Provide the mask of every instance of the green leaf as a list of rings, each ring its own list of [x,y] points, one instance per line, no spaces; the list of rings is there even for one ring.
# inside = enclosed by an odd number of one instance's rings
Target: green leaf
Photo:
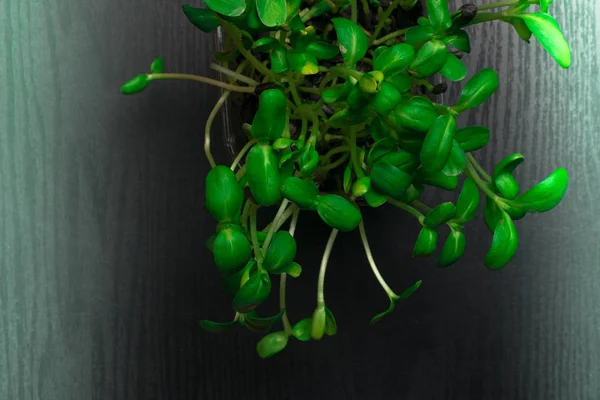
[[[387,82],[382,82],[380,89],[375,96],[371,101],[371,105],[373,108],[379,115],[386,116],[401,102],[402,96],[400,92],[391,84]]]
[[[369,151],[367,157],[367,165],[371,166],[375,164],[380,158],[389,153],[394,152],[398,150],[398,146],[396,141],[393,137],[389,137],[378,141],[376,141]]]
[[[333,24],[337,34],[340,51],[344,60],[344,66],[350,67],[354,65],[365,56],[368,48],[368,38],[365,32],[355,23],[348,19],[342,18],[334,18],[330,20]]]
[[[425,169],[432,172],[440,171],[448,161],[452,150],[454,135],[456,128],[456,122],[454,116],[449,113],[437,117],[426,134],[420,154],[420,161]]]
[[[501,211],[496,202],[488,197],[486,197],[484,205],[484,219],[488,228],[492,232],[494,232],[495,227],[501,218]]]
[[[238,321],[232,321],[223,323],[206,320],[200,321],[200,325],[205,331],[213,333],[221,333],[231,329],[235,326],[238,325]]]
[[[288,51],[287,56],[289,64],[293,70],[303,75],[313,75],[319,72],[318,62],[315,56],[311,54],[304,52],[296,52]]]
[[[287,18],[290,19],[294,19],[297,17],[301,20],[301,19],[297,13],[300,8],[302,1],[303,0],[287,0]],[[290,24],[291,26],[291,22],[290,20]]]
[[[427,227],[423,227],[420,232],[412,252],[412,257],[427,257],[433,255],[436,249],[437,243],[437,239],[438,235],[436,231]]]
[[[306,52],[311,54],[320,60],[328,60],[333,58],[337,56],[339,52],[338,46],[322,41],[313,41],[305,48]]]
[[[431,76],[440,71],[443,67],[449,54],[444,43],[438,40],[431,40],[422,46],[417,53],[414,59],[408,68],[411,74],[418,78],[423,78]]]
[[[190,22],[198,28],[204,32],[211,32],[217,29],[221,25],[219,20],[213,12],[207,9],[197,8],[192,7],[186,4],[182,5],[182,10]]]
[[[516,204],[517,203],[528,212],[533,213],[540,213],[548,211],[558,205],[566,193],[568,186],[568,174],[565,169],[559,168],[545,179],[515,199]]]
[[[464,223],[472,220],[475,216],[477,212],[480,201],[480,196],[479,191],[475,183],[467,177],[464,181],[462,189],[456,203],[456,219]]]
[[[385,316],[391,313],[395,308],[395,300],[390,297],[390,303],[388,309],[378,314],[371,319],[370,324],[375,324]]]
[[[343,180],[343,185],[344,191],[347,195],[349,193],[352,187],[352,169],[353,171],[352,163],[349,162],[347,166],[344,171]]]
[[[251,258],[243,269],[233,274],[229,275],[222,276],[222,283],[225,291],[233,296],[237,293],[241,286],[249,279],[250,275],[256,271],[257,265],[255,258]]]
[[[440,267],[447,267],[453,264],[460,259],[464,252],[466,245],[466,240],[464,234],[461,232],[456,230],[452,230],[446,240],[444,244],[441,252],[438,259],[437,266]]]
[[[465,154],[456,140],[453,140],[452,148],[447,162],[444,166],[442,171],[445,175],[452,176],[456,176],[460,174],[465,170],[467,162]]]
[[[326,104],[329,104],[346,99],[356,84],[357,80],[351,77],[344,83],[343,87],[331,88],[324,91],[321,96],[323,100]]]
[[[278,89],[269,89],[264,91],[260,94],[258,110],[253,119],[251,129],[251,133],[253,137],[260,141],[272,141],[281,137],[288,126],[286,97],[284,93]]]
[[[556,20],[550,15],[543,13],[526,13],[519,16],[525,23],[542,46],[557,62],[562,68],[568,68],[571,64],[571,51],[569,45],[564,36]]]
[[[420,168],[417,172],[415,176],[415,182],[423,184],[440,188],[446,190],[450,191],[454,191],[458,185],[458,176],[448,176],[440,171],[436,172],[431,172],[427,171],[423,168]]]
[[[449,54],[444,65],[440,71],[441,75],[452,81],[461,81],[466,77],[467,73],[467,69],[460,59],[453,54]]]
[[[296,262],[292,262],[287,265],[287,266],[283,267],[282,271],[294,278],[298,278],[302,273],[302,267],[298,264]]]
[[[326,329],[326,325],[327,315],[324,306],[317,306],[314,311],[312,316],[311,323],[311,338],[314,340],[320,340],[324,336]]]
[[[409,174],[392,165],[387,163],[379,162],[372,167],[370,175],[372,184],[374,185],[377,190],[384,194],[393,198],[398,199],[402,197],[412,182],[412,176]]]
[[[244,267],[250,258],[251,254],[251,246],[249,241],[239,226],[232,224],[220,230],[215,239],[213,246],[213,254],[215,263],[218,269],[221,274],[232,274],[238,271]]]
[[[447,222],[453,218],[456,214],[456,208],[454,204],[450,202],[446,202],[439,205],[432,210],[428,214],[423,221],[423,225],[429,228],[435,228]]]
[[[421,185],[413,183],[407,190],[405,194],[402,198],[401,201],[407,204],[411,204],[412,202],[416,200],[422,195],[424,191],[424,187]]]
[[[278,138],[273,142],[272,147],[276,150],[280,150],[289,149],[290,146],[296,142],[292,139],[288,138]]]
[[[274,234],[271,242],[266,252],[263,262],[264,268],[271,273],[275,274],[279,274],[284,272],[283,268],[287,267],[295,258],[297,250],[296,242],[292,235],[287,231],[279,231]]]
[[[430,25],[418,25],[408,29],[405,34],[406,42],[411,45],[416,46],[432,38],[435,32],[434,28]]]
[[[374,118],[371,122],[368,128],[371,135],[375,141],[378,141],[390,137],[390,133],[388,128],[385,125],[380,118]]]
[[[144,90],[148,85],[150,81],[147,74],[142,74],[133,78],[122,85],[121,89],[121,93],[127,95],[135,94]]]
[[[325,334],[329,336],[334,336],[337,332],[337,324],[335,318],[333,314],[329,308],[325,307],[326,316],[325,327]]]
[[[512,25],[515,30],[521,39],[526,42],[530,44],[530,40],[532,33],[523,20],[517,17],[506,17],[501,19]]]
[[[392,125],[402,128],[419,132],[424,132],[428,131],[436,119],[439,115],[437,111],[430,101],[419,96],[415,96],[405,103],[398,106],[389,114],[389,118]]]
[[[405,299],[409,298],[421,285],[422,283],[421,279],[414,284],[408,288],[403,291],[399,296],[395,297],[389,296],[390,304],[387,310],[377,315],[371,319],[370,324],[373,324],[377,322],[382,318],[393,311],[395,308],[395,302],[398,300]]]
[[[254,326],[261,329],[265,330],[269,330],[273,325],[281,320],[285,310],[280,310],[280,312],[272,317],[262,318],[257,315],[255,311],[251,311],[245,315],[246,320],[250,322]]]
[[[286,0],[256,0],[256,5],[257,9],[260,19],[265,26],[270,27],[280,26],[280,25],[284,24],[287,18],[287,5]]]
[[[547,13],[548,11],[549,4],[550,4],[554,1],[552,0],[540,0],[540,8],[542,12]]]
[[[348,232],[356,229],[362,218],[360,210],[351,202],[337,195],[332,194],[328,194],[319,197],[317,205],[317,211],[322,220],[331,227],[343,232]]]
[[[356,181],[352,187],[352,195],[357,198],[362,196],[370,190],[371,184],[371,178],[368,176],[363,176]]]
[[[296,177],[287,177],[284,181],[281,189],[283,196],[303,209],[315,210],[317,201],[319,196],[319,190],[313,180],[306,180]]]
[[[443,31],[447,29],[451,26],[452,22],[449,11],[448,7],[447,0],[427,0],[426,5],[427,13],[432,26],[436,31]]]
[[[368,192],[364,194],[364,198],[368,205],[373,208],[376,208],[386,203],[387,199],[387,197],[379,192],[371,186],[371,187]]]
[[[303,175],[310,176],[314,172],[319,162],[319,154],[315,148],[315,146],[311,143],[302,149],[302,154],[298,159],[298,163],[300,171]]]
[[[523,155],[518,153],[514,153],[506,157],[498,163],[492,174],[492,180],[495,181],[498,176],[505,173],[512,174],[515,169],[524,161]]]
[[[257,52],[261,53],[264,52],[268,52],[279,44],[279,41],[273,37],[262,37],[255,41],[252,47],[256,53]]]
[[[369,117],[370,111],[369,107],[363,107],[359,109],[350,110],[349,108],[345,108],[330,117],[328,121],[329,125],[335,128],[345,128],[365,122]]]
[[[264,144],[260,144],[254,146],[250,151],[246,163],[246,175],[248,178],[248,185],[253,197],[259,205],[266,206],[274,205],[280,201],[281,197],[281,192],[280,188],[281,182],[281,178],[278,166],[278,161],[274,151],[271,146]]]
[[[256,349],[259,356],[264,359],[272,356],[280,352],[287,346],[288,340],[288,335],[282,331],[278,331],[267,335],[260,340],[257,345]]]
[[[445,37],[441,40],[447,45],[453,47],[458,50],[466,53],[470,53],[471,49],[469,36],[467,32],[461,29],[453,34]]]
[[[246,0],[205,0],[204,2],[208,8],[216,12],[226,16],[233,17],[239,16],[243,14],[246,9]]]
[[[285,73],[289,71],[288,53],[287,49],[280,45],[276,45],[270,52],[270,57],[271,69],[274,73],[279,74]]]
[[[312,318],[305,318],[300,321],[293,326],[291,333],[294,337],[301,341],[307,341],[311,340],[311,332]]]
[[[271,290],[271,282],[268,273],[260,271],[250,277],[246,283],[242,286],[235,296],[233,300],[232,306],[235,311],[242,313],[247,313],[251,311],[266,300]]]
[[[517,251],[518,243],[518,235],[514,223],[507,212],[501,212],[501,217],[494,229],[494,233],[491,246],[485,258],[485,266],[491,269],[499,269],[505,266],[510,261]]]
[[[373,50],[372,56],[373,60],[377,59],[378,56],[387,49],[390,47],[383,45],[381,46],[379,46]]]
[[[489,142],[490,138],[490,131],[488,128],[481,126],[473,126],[460,129],[455,132],[455,138],[464,152],[472,152],[480,149],[484,147]]]
[[[390,78],[386,79],[384,83],[390,84],[395,88],[401,93],[406,93],[412,89],[412,77],[404,74],[400,74]]]
[[[502,196],[507,199],[513,199],[519,194],[520,188],[518,183],[514,177],[509,173],[503,173],[494,178],[494,183],[496,187]]]
[[[402,150],[389,153],[382,156],[377,162],[381,162],[390,164],[406,172],[410,173],[415,172],[419,165],[419,161],[418,157],[411,153],[407,151]]]
[[[457,112],[461,112],[479,106],[489,98],[497,89],[499,84],[496,72],[489,68],[485,68],[476,74],[467,82],[463,88],[458,104],[451,108]]]
[[[155,58],[151,65],[150,69],[151,73],[156,74],[160,74],[164,72],[164,63],[162,58],[158,57],[156,58]]]
[[[397,44],[390,47],[381,52],[376,58],[374,55],[374,60],[373,69],[381,71],[385,76],[387,78],[392,77],[405,70],[412,61],[415,55],[413,46],[406,43],[400,43],[402,44]]]
[[[205,206],[209,213],[219,222],[235,222],[239,223],[240,214],[244,199],[244,193],[238,182],[234,172],[229,167],[220,165],[212,169],[207,175],[205,183],[205,187],[206,199]]]

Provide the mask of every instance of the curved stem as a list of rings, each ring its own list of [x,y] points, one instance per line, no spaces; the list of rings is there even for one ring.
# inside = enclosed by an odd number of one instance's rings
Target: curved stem
[[[241,225],[244,229],[248,229],[248,218],[250,210],[251,204],[250,200],[248,198],[245,202],[241,216]]]
[[[223,105],[227,100],[232,91],[226,90],[221,96],[213,108],[209,116],[205,125],[205,130],[204,151],[208,161],[213,169],[216,165],[210,149],[211,139],[211,135],[210,135],[212,124],[217,114],[220,110]]]
[[[250,228],[251,240],[254,252],[259,266],[262,266],[263,256],[258,240],[257,235],[257,211],[259,206],[255,205],[256,204],[251,204],[250,209]]]
[[[373,33],[369,41],[369,48],[373,44],[374,40],[376,40],[384,25],[385,25],[385,21],[389,18],[391,14],[401,2],[403,0],[394,0],[388,7],[384,13],[380,16],[378,24],[377,24]]]
[[[342,145],[331,149],[322,157],[324,160],[328,160],[332,156],[339,153],[348,152],[350,149],[350,147],[346,145]]]
[[[338,233],[338,229],[333,229],[330,235],[322,258],[319,275],[318,281],[317,296],[317,307],[325,305],[324,294],[324,284],[326,272],[327,267],[329,258],[336,238]]]
[[[491,177],[476,160],[471,153],[467,153],[467,157],[469,161],[470,161],[477,171],[483,178],[489,182],[491,182]]]
[[[414,208],[404,203],[388,197],[387,201],[391,204],[408,212],[417,218],[422,225],[424,218],[425,218],[424,215]]]
[[[357,0],[351,0],[351,20],[355,23],[357,23],[358,17],[358,11],[357,4]]]
[[[397,299],[399,296],[395,294],[383,278],[381,274],[378,269],[373,257],[368,241],[363,221],[361,221],[359,225],[359,230],[364,249],[370,266],[376,278],[388,296],[393,299]]]
[[[241,86],[225,83],[214,79],[196,75],[179,73],[159,73],[157,74],[149,74],[148,76],[149,80],[187,80],[210,84],[225,89],[232,91],[246,93],[253,93],[255,89],[254,87]]]
[[[350,127],[350,143],[351,157],[357,177],[360,178],[365,175],[363,169],[359,163],[357,154],[356,133],[356,127]]]
[[[492,192],[485,182],[481,180],[481,179],[477,174],[472,165],[470,161],[469,161],[466,168],[464,172],[466,176],[472,180],[480,189],[486,195],[491,199],[496,202],[499,198],[499,196]]]
[[[317,168],[316,171],[320,172],[324,172],[328,171],[337,167],[343,163],[349,158],[349,154],[347,152],[335,161],[329,164]]]
[[[372,44],[374,45],[378,45],[382,43],[384,43],[389,40],[395,38],[404,34],[408,29],[407,27],[406,29],[402,29],[391,33],[380,38],[381,39],[374,40]]]
[[[286,282],[287,274],[283,272],[280,277],[280,294],[279,298],[280,304],[280,310],[283,310],[282,322],[283,322],[284,330],[289,336],[291,333],[291,324],[290,324],[286,309]],[[289,232],[291,236],[294,236],[295,231],[299,215],[299,209],[294,211],[292,220],[290,225]]]
[[[263,254],[268,250],[271,240],[275,232],[275,228],[278,222],[281,218],[285,210],[289,203],[289,199],[284,199],[281,204],[279,208],[271,226],[264,241],[262,250]]]
[[[257,139],[252,139],[252,140],[245,144],[244,146],[237,155],[230,167],[231,170],[234,171],[236,167],[242,159],[243,157],[249,149],[257,143]]]
[[[251,86],[256,86],[260,83],[253,79],[224,67],[221,66],[215,63],[210,63],[209,66],[212,69],[230,77],[234,78],[238,81],[246,83]]]
[[[295,82],[293,78],[293,74],[292,72],[288,72],[287,77],[287,81],[289,85],[292,96],[293,99],[297,106],[300,106],[302,103],[297,90]]]

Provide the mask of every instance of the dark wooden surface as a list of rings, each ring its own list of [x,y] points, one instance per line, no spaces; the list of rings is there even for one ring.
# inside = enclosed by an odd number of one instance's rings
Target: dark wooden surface
[[[335,246],[327,280],[327,302],[338,318],[339,335],[316,343],[292,343],[284,354],[265,362],[254,355],[257,336],[244,332],[216,336],[200,331],[199,318],[229,319],[228,297],[220,291],[209,253],[202,244],[215,225],[202,207],[203,181],[208,167],[201,150],[201,129],[218,91],[189,83],[160,83],[136,98],[120,96],[118,89],[123,80],[146,69],[154,56],[163,55],[168,70],[206,74],[212,39],[189,26],[181,14],[178,1],[3,0],[0,9],[0,400],[47,399],[462,399],[592,400],[600,398],[600,222],[599,91],[598,87],[600,6],[592,1],[557,1],[551,6],[574,50],[574,67],[564,72],[534,42],[526,46],[509,27],[498,23],[474,28],[473,53],[467,58],[471,74],[485,66],[498,70],[502,86],[492,100],[460,120],[460,124],[485,124],[493,130],[490,147],[476,155],[488,169],[508,153],[523,152],[527,161],[516,174],[525,187],[539,181],[559,165],[571,172],[571,187],[563,203],[549,214],[526,218],[518,223],[521,250],[506,270],[488,272],[481,262],[491,239],[480,217],[466,228],[468,256],[449,270],[436,270],[432,261],[411,260],[410,253],[417,229],[415,221],[395,210],[368,211],[365,216],[378,263],[393,287],[399,290],[420,278],[425,282],[419,292],[378,325],[368,327],[369,318],[388,304],[369,270],[356,233],[343,235]],[[310,215],[299,223],[300,261],[307,275],[289,284],[291,319],[307,317],[314,304],[316,270],[328,231]],[[445,196],[434,191],[426,196],[431,205]],[[457,87],[444,100],[456,99]],[[216,157],[225,161],[222,147]]]

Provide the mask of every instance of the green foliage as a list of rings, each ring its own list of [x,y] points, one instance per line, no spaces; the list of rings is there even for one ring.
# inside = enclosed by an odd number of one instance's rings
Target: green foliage
[[[454,105],[441,104],[434,97],[469,75],[462,57],[472,50],[468,27],[497,19],[512,25],[521,39],[528,42],[533,35],[547,52],[564,68],[571,66],[571,51],[557,22],[547,13],[551,0],[538,0],[541,12],[527,13],[531,2],[523,1],[478,14],[476,6],[468,5],[451,14],[446,0],[426,0],[427,17],[418,17],[417,25],[400,30],[396,21],[409,19],[402,14],[414,7],[418,1],[240,0],[205,0],[206,9],[182,5],[184,16],[203,33],[218,30],[224,35],[223,48],[213,54],[213,65],[224,81],[194,75],[165,72],[162,58],[155,58],[149,68],[120,87],[123,94],[139,93],[155,80],[182,79],[218,86],[224,92],[205,125],[204,151],[212,168],[205,180],[205,207],[218,224],[211,237],[201,239],[212,253],[221,285],[232,297],[234,316],[230,322],[200,321],[202,329],[219,333],[239,326],[263,334],[278,326],[284,329],[265,335],[255,347],[261,358],[271,357],[285,348],[290,337],[303,341],[335,335],[338,327],[332,312],[325,305],[324,283],[330,255],[340,232],[358,231],[370,267],[391,302],[388,308],[370,321],[377,322],[418,289],[420,280],[397,295],[378,270],[367,236],[360,207],[396,207],[412,215],[422,228],[414,240],[413,257],[433,257],[438,249],[437,267],[446,267],[458,262],[466,249],[465,225],[481,213],[492,236],[490,249],[482,263],[490,269],[500,269],[512,260],[519,246],[515,222],[533,213],[545,213],[558,205],[568,189],[568,173],[560,167],[535,186],[523,191],[513,172],[524,160],[519,152],[502,159],[489,175],[470,154],[485,147],[490,142],[490,129],[482,126],[460,126],[459,114],[484,104],[499,87],[498,75],[489,67],[477,72],[464,83],[460,97]],[[307,212],[315,212],[333,229],[324,250],[317,285],[317,305],[311,318],[296,320],[285,312],[286,277],[302,279],[302,268],[295,260],[299,250],[293,234],[310,235],[297,220]],[[217,165],[210,151],[218,133],[213,122],[226,102],[231,113],[243,115],[241,133],[247,137],[231,165]],[[426,189],[455,192],[454,200],[433,207],[419,201]],[[255,310],[271,296],[280,298],[279,314],[262,318]],[[271,294],[273,277],[280,293]],[[442,244],[439,235],[450,229]]]

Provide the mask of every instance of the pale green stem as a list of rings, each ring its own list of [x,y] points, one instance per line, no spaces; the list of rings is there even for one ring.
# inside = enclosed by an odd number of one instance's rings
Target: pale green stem
[[[285,210],[289,203],[289,199],[284,199],[281,204],[273,221],[274,221],[270,228],[264,241],[262,250],[263,254],[265,254],[269,247],[272,238],[275,232],[275,228],[277,223],[282,216]]]
[[[344,154],[339,158],[335,161],[329,164],[316,168],[316,171],[321,172],[325,172],[335,168],[342,164],[349,158],[349,154],[347,153],[345,154]]]
[[[209,66],[210,68],[223,74],[231,77],[241,82],[243,82],[251,86],[256,86],[260,83],[252,79],[239,73],[226,68],[214,63],[210,63]]]
[[[290,324],[286,309],[286,282],[287,274],[283,272],[280,276],[280,298],[279,296],[280,304],[280,310],[283,310],[283,314],[282,319],[284,327],[285,332],[289,335],[291,334],[291,324]],[[295,231],[299,215],[299,209],[294,211],[292,220],[290,225],[289,232],[293,238]]]
[[[324,286],[326,271],[328,263],[329,258],[336,238],[338,233],[338,229],[333,229],[330,235],[322,258],[319,275],[318,281],[317,296],[317,307],[322,307],[325,305],[324,290]]]
[[[357,23],[358,17],[358,11],[357,4],[357,0],[351,0],[351,20],[355,23]]]
[[[210,147],[211,143],[211,134],[210,134],[213,121],[223,105],[227,100],[231,92],[227,90],[221,96],[213,108],[206,122],[205,127],[205,131],[204,150],[207,160],[213,169],[216,165],[216,164],[212,155]]]
[[[491,199],[497,203],[499,199],[499,196],[492,192],[485,182],[478,176],[472,165],[469,160],[466,168],[464,172],[466,176],[472,180],[480,189],[483,192]]]
[[[476,160],[473,156],[472,154],[468,153],[467,156],[468,159],[475,168],[483,178],[489,182],[491,182],[491,177]]]
[[[196,75],[177,73],[159,73],[157,74],[149,74],[148,76],[149,80],[187,80],[210,84],[225,89],[232,91],[246,93],[253,93],[255,89],[254,87],[241,86],[225,83],[214,79]]]
[[[350,139],[351,159],[354,166],[355,172],[358,178],[362,178],[365,174],[359,162],[357,153],[356,134],[356,127],[350,127],[350,134],[351,132]]]
[[[359,225],[359,230],[365,253],[367,257],[368,261],[373,273],[381,286],[389,297],[396,300],[399,296],[395,294],[383,278],[375,262],[369,245],[363,221],[361,221]]]
[[[258,262],[259,266],[262,266],[263,254],[260,248],[257,235],[257,212],[258,206],[254,204],[251,204],[250,213],[250,228],[251,240],[257,262]]]
[[[376,40],[379,34],[383,28],[386,20],[390,17],[391,13],[395,10],[402,0],[394,0],[389,6],[380,18],[378,24],[377,24],[373,33],[369,40],[369,48],[373,44],[374,40]]]
[[[397,31],[396,31],[384,36],[379,39],[373,41],[373,45],[378,45],[382,43],[384,43],[389,40],[395,38],[404,34],[408,29],[402,29]]]
[[[293,78],[293,76],[292,72],[289,72],[287,76],[288,83],[290,87],[290,90],[292,94],[292,96],[297,106],[300,106],[302,103],[297,90],[295,82]]]
[[[416,217],[422,225],[422,223],[425,217],[419,211],[412,207],[404,203],[388,197],[387,201],[391,204],[408,212],[412,215]]]
[[[244,146],[237,155],[230,167],[230,168],[233,172],[246,153],[257,141],[256,139],[252,139],[252,140],[245,144]]]

